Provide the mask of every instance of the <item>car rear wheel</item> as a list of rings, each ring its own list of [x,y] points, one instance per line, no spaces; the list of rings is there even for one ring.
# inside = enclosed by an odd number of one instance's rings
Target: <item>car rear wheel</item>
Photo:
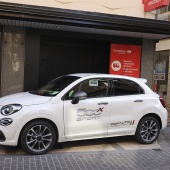
[[[160,131],[160,126],[158,121],[153,117],[145,117],[141,119],[138,125],[135,136],[138,142],[142,143],[143,144],[150,144],[156,141],[159,135]]]
[[[39,155],[39,154],[43,154],[47,152],[54,146],[56,139],[56,134],[54,129],[50,123],[43,121],[39,120],[30,123],[24,128],[21,134],[20,141],[21,145],[24,150],[30,154]]]

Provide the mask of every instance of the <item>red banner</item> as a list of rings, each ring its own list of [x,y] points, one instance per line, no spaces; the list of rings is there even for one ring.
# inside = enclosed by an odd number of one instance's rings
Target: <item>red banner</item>
[[[115,44],[111,44],[110,61],[110,74],[127,75],[127,76],[138,77],[140,76],[140,62],[141,50],[141,46],[131,45]]]
[[[155,10],[169,5],[169,0],[147,0],[143,1],[144,3],[144,11],[146,12]]]

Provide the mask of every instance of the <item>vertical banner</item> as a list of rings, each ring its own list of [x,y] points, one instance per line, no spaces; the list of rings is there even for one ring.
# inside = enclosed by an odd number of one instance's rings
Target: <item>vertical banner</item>
[[[140,62],[141,50],[141,46],[133,45],[114,44],[111,44],[110,59],[110,74],[127,75],[127,76],[138,77],[140,76]]]

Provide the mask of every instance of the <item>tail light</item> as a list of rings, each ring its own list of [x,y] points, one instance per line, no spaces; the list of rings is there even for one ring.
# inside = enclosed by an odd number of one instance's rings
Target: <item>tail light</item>
[[[161,97],[159,98],[161,103],[163,106],[163,107],[167,107],[166,106],[164,99]]]

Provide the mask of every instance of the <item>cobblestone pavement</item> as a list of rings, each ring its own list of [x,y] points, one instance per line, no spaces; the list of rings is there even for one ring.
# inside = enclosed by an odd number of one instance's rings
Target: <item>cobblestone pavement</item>
[[[61,170],[59,169],[66,170],[170,170],[170,126],[162,131],[157,142],[161,148],[151,149],[139,149],[131,150],[119,149],[111,151],[102,151],[80,152],[59,152],[42,155],[37,156],[29,155],[0,155],[0,170]]]
[[[54,154],[38,156],[0,156],[0,169],[3,170],[61,170],[59,169],[66,170],[170,170],[170,151],[165,151],[143,150],[137,150],[135,151],[126,151],[120,152],[122,151],[116,152],[118,151],[112,152],[108,151],[108,152],[94,152],[72,153],[66,153]]]

